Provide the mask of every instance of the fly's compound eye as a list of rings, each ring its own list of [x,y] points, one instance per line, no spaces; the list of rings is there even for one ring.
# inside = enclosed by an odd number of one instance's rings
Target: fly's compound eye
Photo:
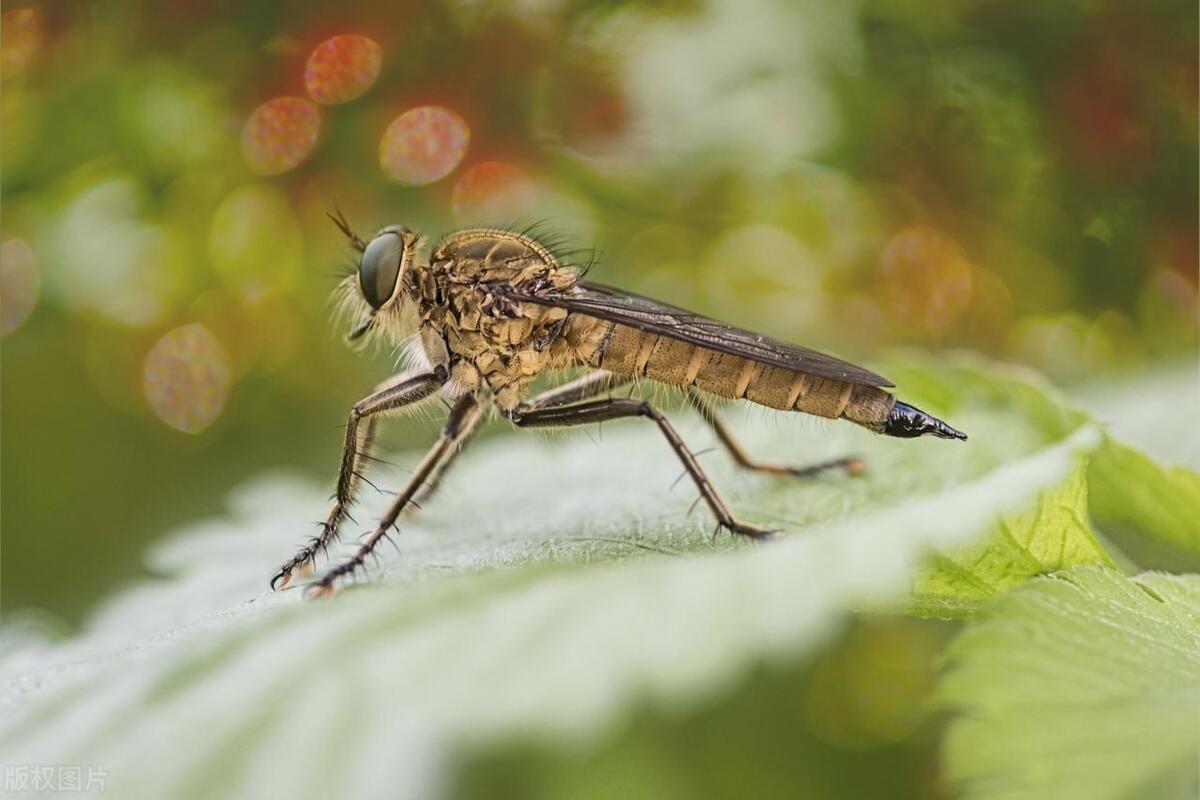
[[[399,234],[392,232],[386,232],[378,235],[369,242],[362,255],[359,270],[359,281],[362,294],[371,307],[377,310],[383,306],[394,293],[400,272],[404,253],[404,242]]]

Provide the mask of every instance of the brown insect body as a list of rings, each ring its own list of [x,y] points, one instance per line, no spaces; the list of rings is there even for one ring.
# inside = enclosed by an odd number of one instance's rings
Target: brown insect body
[[[652,420],[680,461],[719,525],[737,534],[761,539],[771,532],[735,518],[666,416],[649,401],[612,396],[612,389],[643,379],[683,388],[687,398],[739,466],[768,474],[807,477],[838,468],[855,475],[863,465],[853,456],[802,466],[760,463],[747,455],[703,393],[834,419],[845,419],[874,431],[897,437],[933,436],[963,439],[967,436],[891,395],[887,379],[839,359],[722,323],[659,301],[585,281],[533,237],[499,229],[469,229],[444,237],[422,264],[419,236],[397,225],[379,230],[369,242],[356,237],[342,216],[333,218],[361,255],[358,272],[344,283],[348,299],[367,312],[349,335],[353,339],[375,329],[399,342],[410,333],[408,313],[415,310],[418,350],[426,363],[393,377],[354,405],[349,414],[335,499],[318,535],[281,567],[270,583],[274,589],[287,585],[295,571],[306,571],[335,538],[358,489],[368,459],[377,418],[440,393],[455,399],[440,436],[372,532],[362,538],[353,555],[308,587],[313,594],[331,593],[336,580],[359,571],[400,517],[435,490],[444,472],[492,406],[521,428],[576,426],[634,417]],[[545,370],[566,367],[592,368],[590,374],[530,397],[528,385]]]
[[[456,382],[473,389],[486,384],[502,413],[516,407],[526,384],[545,368],[573,366],[598,368],[622,377],[651,380],[679,387],[693,387],[727,399],[743,399],[776,409],[793,410],[833,419],[843,418],[876,431],[882,430],[896,400],[876,384],[889,385],[883,378],[844,363],[846,379],[818,375],[729,353],[670,336],[578,312],[569,314],[555,300],[580,295],[594,285],[579,282],[548,250],[529,237],[502,230],[480,229],[458,232],[437,243],[428,266],[411,269],[406,284],[417,303],[422,326],[422,343],[431,364],[442,359],[441,342],[445,342]],[[660,303],[658,308],[697,316]],[[744,332],[768,343],[773,340]],[[826,355],[825,363],[840,363]]]
[[[883,389],[816,376],[806,373],[760,363],[746,357],[731,355],[663,335],[643,332],[627,325],[580,316],[568,328],[568,339],[581,363],[635,379],[645,378],[680,387],[693,387],[727,399],[743,399],[779,410],[794,410],[832,419],[845,418],[876,431],[881,430],[895,399]]]

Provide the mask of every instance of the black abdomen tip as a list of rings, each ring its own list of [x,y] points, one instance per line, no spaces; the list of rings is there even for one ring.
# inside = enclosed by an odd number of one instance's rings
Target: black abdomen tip
[[[941,438],[967,440],[966,434],[951,427],[940,420],[908,404],[896,401],[884,425],[882,432],[887,435],[905,438],[912,438],[924,435],[933,435]]]

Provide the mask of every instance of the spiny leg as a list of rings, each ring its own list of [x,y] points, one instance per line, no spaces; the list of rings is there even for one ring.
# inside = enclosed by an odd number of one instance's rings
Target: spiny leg
[[[571,405],[531,410],[523,405],[509,415],[518,427],[561,427],[595,423],[626,417],[647,417],[655,422],[697,487],[701,495],[720,525],[735,533],[762,539],[770,535],[770,531],[736,520],[715,490],[698,462],[661,411],[647,402],[629,398],[610,398]]]
[[[739,466],[749,470],[774,475],[800,477],[810,477],[831,469],[841,468],[849,475],[861,474],[866,467],[861,459],[853,456],[830,460],[802,466],[795,466],[756,461],[747,453],[718,415],[717,409],[695,389],[688,389],[686,393],[688,401],[710,427],[728,453]]]
[[[425,399],[436,391],[446,380],[445,370],[411,376],[401,375],[353,405],[348,417],[341,464],[334,503],[321,525],[320,531],[294,556],[283,564],[270,581],[271,589],[283,589],[290,582],[293,571],[310,567],[318,551],[324,550],[336,537],[339,526],[348,515],[348,509],[362,480],[362,472],[374,429],[375,415]]]
[[[309,585],[305,591],[305,596],[311,598],[329,595],[340,578],[354,573],[364,566],[366,558],[370,556],[380,541],[394,525],[399,516],[450,451],[454,443],[479,412],[478,403],[473,395],[464,395],[458,399],[451,410],[439,439],[427,453],[415,470],[405,487],[396,497],[373,531],[361,540],[351,557],[328,571],[317,581]]]
[[[461,425],[457,436],[451,443],[444,457],[438,464],[415,499],[403,510],[402,515],[406,517],[418,510],[437,492],[448,469],[463,452],[478,430],[485,416],[482,407],[478,407]]]
[[[559,406],[583,400],[630,383],[634,379],[615,375],[606,371],[598,370],[536,395],[525,402],[524,406],[532,409]],[[463,451],[476,430],[483,415],[478,413],[464,428],[446,456],[439,464],[416,499],[405,509],[404,516],[410,515],[436,493],[447,470],[453,462]]]

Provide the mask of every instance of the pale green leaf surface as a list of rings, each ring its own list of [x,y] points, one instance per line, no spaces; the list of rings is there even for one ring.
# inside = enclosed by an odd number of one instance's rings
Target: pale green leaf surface
[[[942,703],[960,712],[949,727],[945,742],[946,777],[967,797],[981,800],[1147,798],[1194,798],[1200,789],[1198,763],[1200,752],[1200,577],[1148,573],[1132,580],[1100,568],[1078,568],[1031,582],[999,599],[983,619],[971,625],[950,648],[950,668],[939,691]]]
[[[1091,511],[1098,524],[1105,526],[1127,526],[1193,552],[1200,552],[1200,474],[1185,466],[1159,464],[1136,449],[1108,437],[1093,456],[1088,477],[1094,494]]]
[[[798,485],[735,472],[717,453],[704,457],[712,476],[742,516],[793,534],[761,548],[710,537],[711,525],[700,513],[685,516],[694,496],[686,485],[667,491],[679,468],[652,429],[609,425],[596,440],[507,436],[481,443],[464,456],[447,488],[399,537],[400,556],[387,552],[375,581],[324,603],[301,603],[297,592],[265,593],[266,578],[323,509],[325,491],[290,480],[261,480],[235,497],[229,517],[198,525],[151,552],[150,567],[169,577],[132,587],[104,606],[79,637],[62,642],[18,641],[10,622],[0,672],[0,755],[6,763],[104,763],[112,792],[129,797],[293,796],[428,797],[441,791],[453,752],[523,735],[577,741],[600,735],[635,705],[685,706],[735,682],[762,659],[794,659],[818,646],[854,607],[884,601],[905,589],[929,548],[951,551],[970,543],[1001,516],[1016,518],[1038,497],[1067,484],[1082,453],[1096,445],[1096,431],[1079,427],[1022,380],[990,378],[971,366],[951,366],[944,380],[910,369],[905,397],[932,406],[941,391],[951,420],[972,433],[971,443],[888,440],[839,425],[817,436],[802,421],[752,414],[746,441],[764,456],[819,459],[852,449],[867,457],[873,471],[862,481],[833,477]],[[706,434],[693,422],[681,425],[687,439],[704,448]],[[378,498],[358,510],[360,522],[379,512]],[[403,476],[383,474],[377,481],[392,486]]]
[[[1175,369],[1151,374],[1117,385],[1094,385],[1078,391],[1079,401],[1108,426],[1109,436],[1092,458],[1088,479],[1092,489],[1091,512],[1098,525],[1108,532],[1130,529],[1193,553],[1200,553],[1200,429],[1195,417],[1200,407],[1200,378],[1193,363]]]
[[[1186,467],[1200,472],[1200,425],[1196,425],[1196,415],[1200,407],[1200,377],[1196,363],[1192,362],[1126,379],[1118,383],[1107,382],[1083,386],[1072,393],[1081,405],[1100,422],[1105,424],[1114,438],[1134,446],[1161,463]]]

